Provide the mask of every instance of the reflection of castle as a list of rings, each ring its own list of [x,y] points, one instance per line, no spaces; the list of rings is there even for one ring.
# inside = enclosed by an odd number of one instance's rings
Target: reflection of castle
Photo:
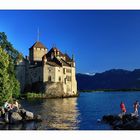
[[[48,100],[44,101],[44,102],[41,106],[40,112],[39,112],[43,118],[44,118],[45,122],[43,122],[44,127],[48,129],[54,129],[69,130],[78,129],[79,125],[78,127],[79,122],[78,117],[80,115],[77,106],[77,98],[66,98],[62,99],[56,99]]]
[[[77,94],[77,84],[75,76],[75,64],[74,59],[69,57],[67,54],[63,54],[60,50],[55,47],[54,47],[48,52],[47,48],[40,42],[37,41],[29,50],[29,57],[26,57],[26,59],[18,64],[16,69],[17,77],[21,84],[21,90],[24,91],[24,90],[27,85],[31,85],[38,82],[45,82],[60,83],[64,93],[71,95]]]

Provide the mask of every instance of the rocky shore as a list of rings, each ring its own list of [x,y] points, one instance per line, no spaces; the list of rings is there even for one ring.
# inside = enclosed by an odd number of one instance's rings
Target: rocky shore
[[[112,126],[112,129],[117,130],[140,130],[140,117],[137,117],[132,114],[126,114],[122,116],[118,115],[107,115],[103,116],[102,121],[106,123],[107,123]]]
[[[32,112],[29,111],[24,109],[25,108],[20,108],[19,110],[15,110],[9,111],[4,114],[3,115],[1,111],[0,114],[0,125],[11,124],[16,124],[29,122],[34,121],[34,122],[38,122],[42,121],[42,119],[40,115],[37,115]]]

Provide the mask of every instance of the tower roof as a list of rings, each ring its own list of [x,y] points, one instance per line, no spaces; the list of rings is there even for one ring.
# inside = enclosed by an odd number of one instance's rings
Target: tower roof
[[[41,42],[37,41],[37,43],[36,41],[30,49],[29,47],[30,50],[34,48],[42,48],[46,49],[46,48]]]

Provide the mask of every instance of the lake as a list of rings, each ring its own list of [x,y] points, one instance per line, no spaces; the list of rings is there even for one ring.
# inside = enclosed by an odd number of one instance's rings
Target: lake
[[[21,103],[24,108],[42,116],[43,120],[41,123],[36,123],[32,122],[25,124],[0,126],[0,129],[15,130],[21,130],[19,129],[26,130],[111,130],[112,128],[107,124],[102,123],[97,121],[97,120],[101,119],[103,115],[112,114],[119,114],[120,112],[120,102],[122,101],[125,103],[126,107],[128,113],[133,112],[133,104],[136,100],[140,101],[140,92],[95,92],[91,93],[80,93],[80,96],[77,98],[52,99],[38,100],[31,101],[23,100],[21,102]]]

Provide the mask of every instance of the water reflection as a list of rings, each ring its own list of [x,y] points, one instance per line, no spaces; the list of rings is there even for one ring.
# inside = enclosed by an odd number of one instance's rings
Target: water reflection
[[[52,130],[69,130],[78,129],[79,119],[78,120],[79,112],[77,106],[77,98],[65,98],[63,99],[56,99],[38,100],[30,101],[22,100],[21,102],[22,106],[30,111],[32,111],[37,114],[39,114],[42,116],[43,120],[41,123],[37,123],[33,122],[23,123],[15,125],[0,125],[0,129],[3,130],[43,130],[47,129]]]
[[[77,98],[66,98],[64,99],[54,99],[46,100],[42,105],[41,112],[41,116],[46,119],[45,120],[43,124],[44,125],[46,126],[46,129],[58,129],[67,130],[78,129],[78,124],[79,122],[77,118],[79,116],[79,112],[77,106]]]

